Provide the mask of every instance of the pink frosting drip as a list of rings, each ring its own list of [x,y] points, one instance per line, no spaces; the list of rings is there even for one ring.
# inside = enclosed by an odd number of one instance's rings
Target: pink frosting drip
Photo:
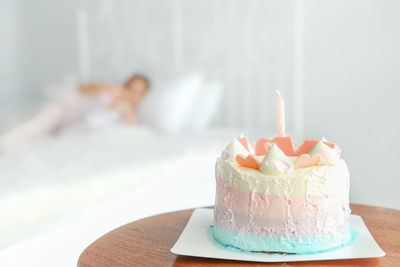
[[[256,192],[245,192],[231,186],[219,177],[216,177],[217,187],[215,217],[216,223],[228,229],[242,232],[262,235],[267,237],[274,236],[285,236],[289,237],[302,236],[319,236],[335,234],[338,231],[342,230],[348,223],[348,219],[350,212],[348,200],[348,190],[344,190],[341,196],[315,196],[311,195],[297,196],[283,195],[281,196]]]

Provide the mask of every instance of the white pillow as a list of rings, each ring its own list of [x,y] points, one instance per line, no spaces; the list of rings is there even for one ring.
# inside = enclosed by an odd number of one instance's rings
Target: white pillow
[[[192,107],[191,115],[189,119],[187,129],[191,131],[202,131],[206,129],[210,124],[214,118],[217,113],[221,100],[223,89],[223,83],[215,81],[209,82],[204,82],[198,95],[196,98],[196,103]]]
[[[200,73],[193,73],[154,88],[150,88],[150,89],[139,106],[138,111],[138,118],[139,122],[165,133],[179,133],[185,129],[190,118],[191,113],[191,109],[194,105],[200,92],[203,81],[203,75]]]

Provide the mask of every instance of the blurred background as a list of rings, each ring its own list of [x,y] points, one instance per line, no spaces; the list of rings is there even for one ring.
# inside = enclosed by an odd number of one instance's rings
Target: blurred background
[[[70,114],[71,109],[63,109],[67,93],[86,83],[105,83],[122,85],[134,74],[144,75],[150,83],[149,90],[137,110],[139,124],[129,127],[109,123],[110,119],[98,114],[56,135],[35,131],[35,141],[20,137],[13,144],[0,146],[0,266],[22,266],[27,262],[44,264],[42,251],[50,253],[49,267],[57,257],[67,266],[73,265],[82,250],[102,234],[124,223],[160,212],[214,204],[214,162],[226,144],[242,132],[253,139],[277,136],[276,109],[276,90],[280,90],[285,99],[287,131],[298,146],[305,139],[319,139],[323,136],[341,147],[351,173],[351,202],[400,209],[400,179],[397,168],[399,158],[400,104],[400,30],[400,2],[393,0],[318,1],[314,0],[216,1],[150,0],[93,1],[61,0],[0,0],[0,135],[4,136],[28,121],[37,128],[46,125],[46,119],[33,123],[31,119],[39,113],[45,119],[55,113]],[[56,103],[56,111],[43,114],[43,107],[47,106]],[[14,260],[21,251],[28,253],[26,258]],[[54,251],[55,243],[63,247],[62,252]],[[160,198],[150,198],[149,194],[160,194]]]

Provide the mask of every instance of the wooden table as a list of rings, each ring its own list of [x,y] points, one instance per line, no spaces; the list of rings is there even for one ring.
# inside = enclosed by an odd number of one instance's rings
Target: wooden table
[[[97,266],[95,267],[111,266],[115,267],[122,266],[240,266],[247,265],[256,266],[265,265],[261,263],[251,262],[230,261],[173,255],[170,250],[180,235],[193,211],[192,209],[158,215],[143,219],[123,226],[103,236],[84,250],[79,259],[78,266],[82,267]],[[326,261],[264,264],[271,266],[319,266],[323,265],[334,266],[400,266],[400,211],[370,206],[351,204],[352,214],[360,214],[375,239],[387,255],[382,258],[359,259]]]

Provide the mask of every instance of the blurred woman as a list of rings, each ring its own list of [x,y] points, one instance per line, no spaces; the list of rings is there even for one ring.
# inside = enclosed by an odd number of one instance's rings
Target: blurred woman
[[[137,75],[130,78],[126,85],[96,84],[83,84],[72,90],[67,89],[65,93],[56,99],[44,105],[40,110],[36,116],[0,137],[0,146],[11,146],[23,142],[29,141],[50,135],[54,135],[63,132],[68,132],[73,131],[78,128],[82,129],[93,128],[100,126],[118,124],[122,123],[129,124],[133,124],[137,123],[136,111],[143,97],[149,89],[149,84],[147,78]]]

